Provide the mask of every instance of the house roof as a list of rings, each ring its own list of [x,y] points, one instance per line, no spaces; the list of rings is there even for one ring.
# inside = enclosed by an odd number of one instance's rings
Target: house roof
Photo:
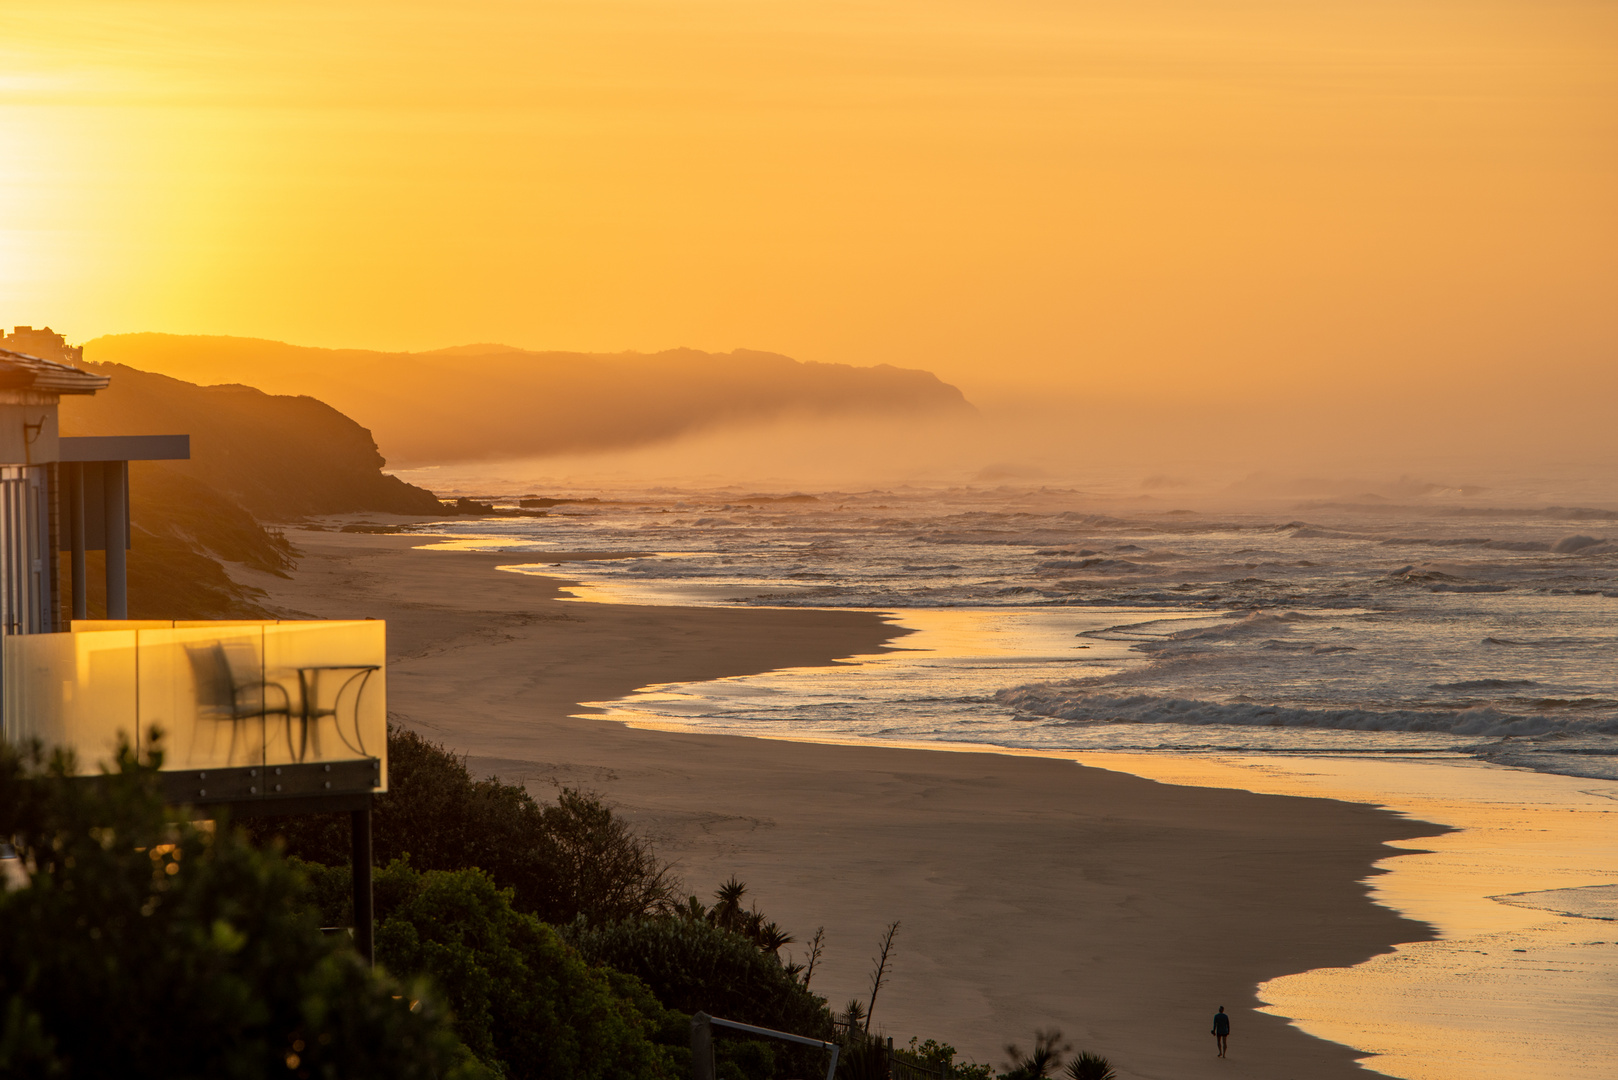
[[[0,348],[0,389],[30,389],[59,394],[92,394],[108,386],[111,378],[92,374],[70,365]]]

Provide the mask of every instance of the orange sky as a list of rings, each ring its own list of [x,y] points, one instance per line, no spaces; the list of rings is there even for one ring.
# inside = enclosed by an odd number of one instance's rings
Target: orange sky
[[[1614,387],[1618,352],[1618,4],[1548,0],[923,0],[853,4],[824,0],[593,0],[498,2],[0,2],[0,321],[50,323],[76,340],[129,330],[241,334],[320,345],[423,349],[476,340],[581,350],[753,347],[815,360],[928,367],[979,396],[1031,384],[1219,398],[1465,384],[1509,402],[1515,378]]]

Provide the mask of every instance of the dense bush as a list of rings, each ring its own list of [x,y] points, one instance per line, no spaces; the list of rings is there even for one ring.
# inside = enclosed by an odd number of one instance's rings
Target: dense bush
[[[603,964],[638,977],[665,1006],[687,1013],[701,1012],[810,1037],[830,1039],[833,1021],[823,999],[811,993],[774,958],[743,937],[706,921],[676,918],[630,919],[610,925],[591,927],[581,921],[563,928],[564,935],[591,962]]]
[[[0,1074],[72,1077],[184,1078],[389,1076],[402,1078],[487,1075],[457,1042],[431,996],[421,988],[401,987],[363,965],[344,939],[325,938],[303,902],[301,876],[279,856],[257,850],[225,823],[209,831],[165,814],[152,761],[138,763],[127,746],[119,751],[115,773],[96,779],[74,779],[64,758],[43,769],[37,753],[25,757],[0,744],[0,836],[12,836],[19,859],[8,862],[11,874],[27,876],[0,894]]]
[[[667,868],[629,827],[596,797],[563,788],[555,804],[540,806],[522,786],[491,779],[475,782],[460,757],[411,731],[391,725],[388,732],[389,792],[374,800],[373,839],[375,860],[382,865],[407,857],[418,870],[456,870],[479,866],[501,887],[512,889],[514,906],[547,922],[566,923],[582,916],[593,924],[669,910],[675,887]],[[346,814],[261,819],[249,826],[260,844],[280,836],[291,856],[326,865],[346,865],[350,856],[349,818]]]
[[[480,870],[420,872],[401,859],[378,873],[374,880],[377,961],[395,973],[428,978],[452,1008],[457,1033],[480,1059],[509,1077],[566,1080],[673,1077],[689,1070],[688,1017],[666,1011],[639,980],[586,963],[549,925],[512,907],[510,890],[501,890]],[[326,918],[337,921],[347,900],[349,880],[347,869],[309,867]]]
[[[733,876],[715,892],[716,902],[712,908],[705,907],[694,894],[675,911],[682,918],[704,921],[744,938],[772,957],[779,957],[780,949],[796,940],[754,906],[743,908],[742,902],[747,890],[746,885]],[[795,976],[804,969],[790,965],[786,970]]]
[[[903,1059],[907,1059],[936,1074],[954,1080],[994,1080],[995,1074],[991,1066],[956,1060],[957,1051],[953,1046],[930,1039],[921,1042],[912,1037],[907,1048],[895,1052]]]

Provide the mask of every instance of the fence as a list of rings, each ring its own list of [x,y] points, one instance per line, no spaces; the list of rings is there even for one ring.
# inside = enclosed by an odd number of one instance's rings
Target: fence
[[[876,1075],[887,1080],[953,1080],[954,1073],[946,1066],[926,1061],[903,1049],[895,1049],[891,1036],[874,1040],[878,1057]],[[835,1020],[833,1028],[840,1032],[839,1038],[845,1045],[864,1035],[856,1024],[852,1029],[847,1021]]]

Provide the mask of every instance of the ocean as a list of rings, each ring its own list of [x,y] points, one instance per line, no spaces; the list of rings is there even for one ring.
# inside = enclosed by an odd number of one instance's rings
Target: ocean
[[[1521,1074],[1583,1080],[1618,1060],[1618,719],[1618,511],[1578,506],[1484,505],[1468,490],[1421,488],[1413,499],[1294,502],[1239,512],[1049,487],[919,487],[791,494],[619,486],[577,492],[539,517],[459,519],[423,527],[433,546],[505,551],[511,572],[563,577],[579,602],[870,609],[906,632],[887,651],[821,667],[643,688],[621,700],[587,703],[604,718],[640,726],[800,740],[1045,753],[1166,782],[1366,802],[1455,831],[1396,846],[1365,882],[1372,899],[1437,928],[1436,940],[1408,943],[1352,967],[1296,972],[1258,987],[1266,1008],[1308,1032],[1359,1049],[1368,1068],[1408,1080],[1504,1080]]]
[[[1284,513],[1094,510],[1080,492],[1035,488],[920,488],[787,496],[660,489],[590,493],[535,518],[492,518],[454,526],[458,544],[508,550],[521,571],[567,576],[580,600],[674,604],[864,608],[912,631],[893,652],[839,669],[782,673],[644,691],[615,709],[703,730],[796,737],[975,744],[1022,749],[1194,753],[1441,754],[1588,778],[1618,778],[1618,512],[1590,509],[1324,503],[1288,506]],[[630,557],[550,566],[545,551],[635,553]]]

